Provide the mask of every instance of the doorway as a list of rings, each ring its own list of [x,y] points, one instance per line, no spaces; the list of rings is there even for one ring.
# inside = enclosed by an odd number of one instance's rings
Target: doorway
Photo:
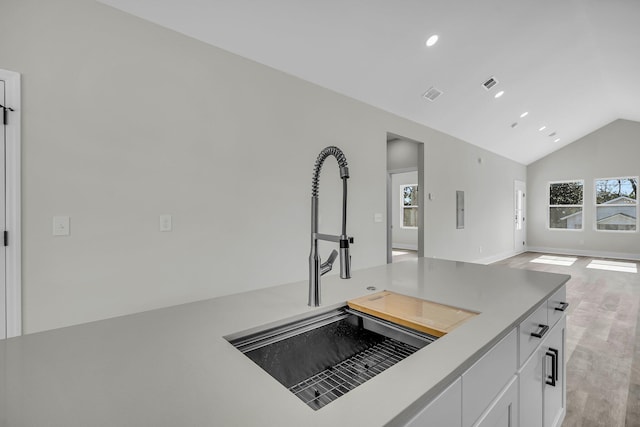
[[[387,134],[387,249],[387,263],[391,263],[424,256],[424,199],[423,195],[424,181],[424,144],[393,134]]]
[[[520,253],[526,251],[526,182],[515,180],[514,185],[514,249],[516,253]]]
[[[8,338],[20,335],[22,331],[21,310],[21,242],[20,217],[20,77],[18,73],[0,69],[0,142],[3,146],[0,150],[0,224],[3,234],[0,245],[0,339]]]

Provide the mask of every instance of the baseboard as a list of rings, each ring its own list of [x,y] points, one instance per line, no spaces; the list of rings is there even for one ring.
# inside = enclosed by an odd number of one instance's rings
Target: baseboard
[[[501,261],[508,258],[515,256],[527,251],[524,250],[520,251],[510,251],[504,252],[491,256],[475,260],[474,263],[486,265]]]
[[[562,255],[566,255],[583,256],[599,258],[608,258],[628,260],[633,260],[635,261],[640,260],[640,253],[605,252],[601,251],[583,250],[559,248],[537,247],[528,247],[528,252],[546,253]]]
[[[567,407],[563,408],[559,415],[556,419],[553,425],[553,427],[561,427],[563,422],[565,418],[566,412],[566,408]],[[565,379],[565,384],[566,382],[566,377]],[[566,402],[566,397],[564,401]]]
[[[417,245],[408,244],[400,243],[392,243],[392,248],[395,249],[401,249],[417,251],[418,249]]]

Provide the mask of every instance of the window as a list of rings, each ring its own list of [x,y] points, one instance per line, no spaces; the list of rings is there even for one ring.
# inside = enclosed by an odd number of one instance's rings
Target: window
[[[549,229],[582,230],[583,218],[583,184],[585,183],[581,180],[570,181],[554,182],[549,183]]]
[[[638,206],[637,201],[637,189],[638,177],[623,177],[619,178],[595,179],[596,211],[596,221],[595,226],[596,230],[619,231],[637,231]]]
[[[401,202],[401,228],[418,228],[418,184],[405,185],[400,186]]]

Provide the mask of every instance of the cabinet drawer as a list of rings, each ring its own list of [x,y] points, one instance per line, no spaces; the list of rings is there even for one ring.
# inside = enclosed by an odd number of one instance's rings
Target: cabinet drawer
[[[522,366],[523,364],[541,343],[549,329],[548,318],[548,313],[547,300],[542,305],[535,310],[531,315],[520,324],[518,328],[519,332],[519,361],[518,366]],[[536,334],[541,336],[534,336],[531,334]]]
[[[562,317],[568,305],[566,302],[566,286],[562,286],[559,290],[554,293],[547,301],[548,315],[548,322],[551,329]]]
[[[462,389],[463,413],[462,419],[464,427],[468,427],[474,424],[515,373],[517,369],[517,333],[515,328],[462,375]]]

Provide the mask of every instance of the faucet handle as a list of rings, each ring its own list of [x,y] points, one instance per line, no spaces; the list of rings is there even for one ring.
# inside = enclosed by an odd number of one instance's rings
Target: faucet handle
[[[323,275],[332,270],[332,266],[339,253],[335,250],[333,250],[330,255],[328,259],[323,263],[322,263],[320,267],[320,271],[321,275]]]
[[[335,260],[336,259],[338,255],[338,250],[337,252],[334,248],[331,253],[327,261],[325,262],[327,263],[331,265],[332,265]]]

